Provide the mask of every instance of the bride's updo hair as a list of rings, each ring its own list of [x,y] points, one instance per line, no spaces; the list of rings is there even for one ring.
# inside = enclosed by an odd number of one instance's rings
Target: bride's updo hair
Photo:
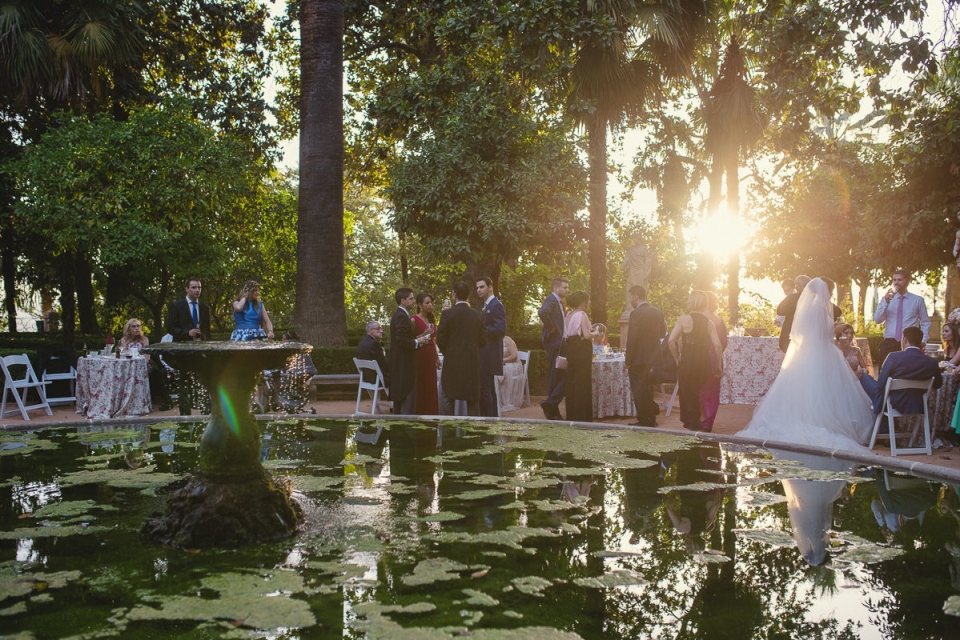
[[[709,302],[709,298],[706,292],[698,290],[691,291],[691,293],[687,301],[687,310],[692,313],[702,313],[708,310]]]

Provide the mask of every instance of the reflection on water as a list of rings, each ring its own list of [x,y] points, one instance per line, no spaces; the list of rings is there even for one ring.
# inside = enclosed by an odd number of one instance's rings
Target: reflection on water
[[[556,424],[480,426],[464,423],[370,422],[285,421],[266,424],[260,456],[274,475],[288,478],[308,517],[303,531],[293,539],[231,551],[188,552],[143,545],[137,534],[144,517],[163,509],[165,492],[196,466],[201,424],[177,423],[0,434],[0,620],[5,633],[49,637],[398,637],[405,627],[415,637],[502,637],[496,630],[517,630],[521,637],[804,638],[946,638],[960,635],[960,619],[942,613],[943,602],[960,592],[960,498],[956,487],[826,459],[783,452],[743,452],[682,437],[621,431],[577,431]]]

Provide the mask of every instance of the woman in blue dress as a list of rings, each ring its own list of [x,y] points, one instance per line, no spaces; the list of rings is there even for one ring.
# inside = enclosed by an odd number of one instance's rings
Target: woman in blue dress
[[[233,302],[234,318],[237,325],[230,338],[231,341],[244,341],[270,339],[274,338],[272,323],[267,312],[260,298],[260,288],[258,283],[252,280],[244,283],[237,299]]]

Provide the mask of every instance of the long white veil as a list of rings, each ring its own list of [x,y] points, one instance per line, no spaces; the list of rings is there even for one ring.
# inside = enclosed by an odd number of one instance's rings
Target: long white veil
[[[776,380],[756,408],[751,422],[739,435],[781,442],[787,442],[850,450],[867,451],[862,445],[868,440],[873,422],[871,402],[833,341],[832,303],[826,283],[818,277],[806,285],[800,297],[791,332],[791,342]]]

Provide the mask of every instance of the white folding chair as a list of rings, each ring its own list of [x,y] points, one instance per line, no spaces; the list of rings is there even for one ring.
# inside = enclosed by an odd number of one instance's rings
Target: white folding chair
[[[376,415],[378,408],[379,394],[382,390],[386,395],[387,389],[384,381],[384,377],[379,367],[378,363],[374,360],[365,360],[353,358],[355,365],[360,375],[356,405],[354,414]],[[362,399],[362,394],[365,389],[372,393],[373,401],[372,412],[360,412],[360,406]],[[377,378],[372,382],[367,382],[364,378],[364,370],[375,372]]]
[[[672,393],[669,400],[665,406],[666,408],[665,416],[670,416],[677,399],[679,386],[678,382],[673,383],[673,388]],[[665,384],[672,384],[670,383],[662,383],[661,386],[661,394],[666,395],[664,388]]]
[[[493,383],[494,390],[495,394],[495,398],[497,409],[497,417],[502,417],[501,408],[500,381],[505,377],[501,375],[499,376],[494,376]]]
[[[0,404],[0,418],[5,418],[8,414],[20,412],[24,420],[30,421],[27,411],[43,408],[49,416],[53,414],[47,401],[45,391],[46,382],[42,382],[38,379],[26,354],[12,355],[0,358],[0,367],[5,375],[3,398]],[[30,388],[35,388],[39,396],[41,402],[37,404],[26,406],[27,394]],[[12,393],[18,408],[7,411],[6,408],[8,391]],[[10,367],[25,366],[25,372],[22,378],[15,378],[11,372]]]
[[[49,383],[56,381],[69,381],[70,394],[66,396],[53,396],[47,395],[47,401],[48,405],[68,404],[76,402],[76,380],[77,374],[76,370],[73,366],[69,366],[69,371],[65,372],[50,372],[48,369],[50,363],[63,362],[65,365],[65,359],[59,356],[51,356],[48,361],[41,376],[41,381]]]
[[[524,394],[521,406],[530,406],[531,402],[529,386],[528,372],[528,368],[530,356],[530,351],[518,351],[518,358],[522,365],[522,371],[524,390]]]
[[[914,454],[925,453],[932,456],[932,448],[930,424],[927,402],[927,398],[934,379],[924,380],[895,379],[890,377],[887,381],[880,413],[877,417],[868,447],[873,448],[878,437],[889,437],[891,453],[894,457],[899,454]],[[922,401],[923,405],[922,422],[925,440],[925,447],[915,447],[916,438],[921,425],[915,418],[922,414],[903,414],[893,407],[890,397],[891,391],[914,389],[924,390]],[[901,448],[896,445],[895,418],[914,415],[915,423],[907,449]],[[888,434],[879,434],[880,426],[885,415],[888,423]]]

